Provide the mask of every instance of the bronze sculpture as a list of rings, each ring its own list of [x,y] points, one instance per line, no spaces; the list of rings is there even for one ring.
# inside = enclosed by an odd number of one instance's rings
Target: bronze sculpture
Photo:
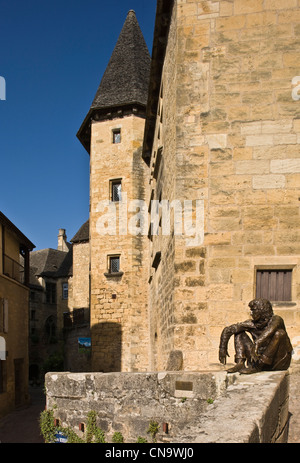
[[[236,365],[232,368],[227,370],[229,373],[238,372],[242,374],[249,374],[256,373],[260,371],[285,370],[289,368],[291,360],[292,350],[292,346],[285,327],[283,319],[279,316],[274,314],[271,302],[265,299],[254,299],[249,304],[252,319],[226,327],[222,332],[220,340],[219,353],[219,359],[222,364],[226,365],[226,357],[229,356],[227,347],[230,337],[234,334],[235,360]],[[251,334],[253,341],[250,338],[247,332]],[[247,367],[244,365],[247,361]]]

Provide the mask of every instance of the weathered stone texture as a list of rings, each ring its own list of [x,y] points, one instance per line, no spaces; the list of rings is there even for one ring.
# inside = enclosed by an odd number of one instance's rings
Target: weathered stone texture
[[[80,435],[78,427],[80,422],[86,422],[88,412],[94,410],[97,414],[97,423],[104,431],[109,442],[115,430],[121,432],[126,442],[136,442],[138,436],[146,437],[151,442],[151,437],[147,432],[151,421],[156,421],[159,426],[158,442],[175,440],[187,423],[198,423],[199,417],[208,407],[208,398],[212,401],[221,396],[229,385],[235,381],[235,375],[227,376],[226,372],[199,373],[195,372],[185,373],[181,372],[135,373],[79,373],[75,374],[65,373],[51,373],[46,374],[47,409],[53,409],[62,426],[70,426]],[[169,431],[167,436],[163,431],[162,422],[168,423]]]
[[[89,242],[85,242],[81,243],[73,243],[73,275],[70,283],[69,284],[69,307],[72,307],[72,309],[81,308],[89,308],[89,267],[90,251]]]
[[[205,211],[204,224],[205,238],[200,248],[206,253],[197,255],[188,248],[183,238],[175,236],[172,245],[173,258],[166,257],[167,237],[162,237],[156,248],[162,255],[160,267],[154,272],[150,287],[150,302],[152,309],[152,325],[157,345],[154,364],[158,368],[165,367],[171,349],[183,349],[184,370],[204,368],[216,363],[219,337],[224,324],[248,318],[248,302],[256,296],[256,269],[262,266],[273,268],[293,267],[292,304],[274,304],[274,310],[283,314],[291,339],[299,333],[299,277],[297,269],[300,262],[299,248],[292,237],[300,231],[299,210],[299,156],[300,104],[292,99],[292,78],[300,73],[295,51],[299,46],[299,6],[296,0],[254,0],[215,1],[176,1],[174,7],[162,75],[164,119],[157,122],[153,153],[159,145],[163,146],[163,165],[161,175],[163,179],[162,197],[169,199],[203,199]],[[164,136],[158,140],[158,127]],[[205,305],[205,309],[199,311],[199,304]],[[151,177],[155,189],[157,182]],[[177,284],[173,284],[173,271]]]
[[[46,377],[47,409],[53,409],[54,415],[62,426],[70,426],[79,436],[83,437],[78,424],[86,423],[88,413],[92,410],[96,412],[98,425],[105,433],[107,442],[111,442],[112,436],[115,431],[121,432],[126,443],[136,443],[138,436],[145,437],[150,443],[151,437],[148,432],[150,421],[155,421],[159,427],[156,439],[158,443],[287,443],[289,412],[288,414],[289,372],[263,372],[247,377],[237,374],[228,374],[224,372],[192,372],[124,373],[87,373],[83,374],[57,373],[48,373]]]
[[[130,209],[131,202],[135,200],[146,200],[144,181],[146,167],[141,158],[141,146],[143,138],[144,119],[132,115],[123,118],[94,122],[92,128],[90,163],[90,262],[92,361],[93,371],[144,371],[148,369],[148,363],[147,298],[148,260],[146,250],[146,236],[130,233],[129,225],[138,226],[135,216],[138,212],[137,208]],[[107,215],[107,205],[110,199],[110,180],[121,179],[123,203],[112,203],[115,208],[115,216]],[[109,276],[108,267],[109,255],[120,255],[120,274]],[[121,143],[112,144],[112,131],[117,128],[121,130]],[[111,217],[113,217],[112,228],[108,228]],[[99,220],[103,227],[99,227]]]

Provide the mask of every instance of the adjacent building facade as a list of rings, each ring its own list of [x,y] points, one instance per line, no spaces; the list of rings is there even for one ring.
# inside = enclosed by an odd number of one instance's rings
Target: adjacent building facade
[[[27,404],[29,399],[28,390],[28,324],[29,302],[29,254],[35,246],[31,242],[7,217],[0,212],[0,328],[0,418],[19,406]]]
[[[32,252],[30,258],[30,307],[29,330],[29,379],[34,384],[42,384],[45,371],[54,370],[64,370],[64,332],[65,320],[70,316],[69,301],[69,291],[70,279],[72,282],[72,248],[71,244],[67,242],[67,237],[64,229],[60,229],[58,235],[58,242],[57,249],[48,248]]]
[[[77,135],[90,155],[89,267],[92,349],[92,369],[99,371],[125,371],[166,370],[173,353],[181,353],[181,368],[188,370],[217,368],[219,339],[224,326],[248,318],[248,302],[255,297],[265,297],[273,302],[275,312],[283,317],[297,354],[300,334],[299,288],[300,234],[299,198],[300,176],[300,102],[294,87],[299,73],[297,50],[299,46],[300,12],[297,0],[228,0],[224,1],[158,0],[151,64],[134,12],[129,12],[118,42],[91,107]],[[229,352],[233,360],[232,344]]]

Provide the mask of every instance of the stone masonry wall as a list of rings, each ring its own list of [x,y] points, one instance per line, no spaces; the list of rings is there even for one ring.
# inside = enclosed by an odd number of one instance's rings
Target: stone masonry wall
[[[289,376],[288,372],[263,372],[246,378],[238,374],[228,375],[224,372],[202,373],[198,372],[122,373],[97,373],[73,374],[65,373],[46,373],[47,409],[52,409],[61,426],[70,426],[79,436],[84,437],[79,427],[81,423],[86,424],[88,411],[94,410],[97,415],[97,424],[105,433],[107,443],[112,441],[112,434],[117,431],[122,433],[126,443],[136,443],[139,435],[151,443],[151,436],[148,432],[150,421],[155,421],[159,427],[156,437],[158,443],[262,443],[287,442]]]
[[[133,115],[93,123],[92,128],[90,163],[90,229],[91,281],[91,325],[92,347],[92,367],[94,371],[144,371],[148,369],[148,351],[149,347],[147,323],[147,291],[148,271],[146,247],[146,236],[142,235],[136,236],[131,226],[138,227],[138,221],[134,218],[139,211],[135,206],[134,200],[146,200],[144,185],[144,164],[141,158],[141,148],[143,137],[144,119]],[[120,179],[122,183],[122,203],[114,203],[116,222],[110,222],[110,217],[106,206],[110,200],[110,180]],[[109,275],[108,260],[111,255],[120,255],[120,275]],[[113,143],[113,129],[121,129],[121,143]],[[112,229],[107,228],[112,223]]]
[[[187,247],[183,238],[175,237],[173,267],[176,277],[173,295],[173,317],[169,332],[172,338],[166,337],[167,346],[184,351],[184,369],[193,370],[210,367],[218,361],[217,354],[220,334],[225,325],[248,319],[248,302],[256,296],[256,270],[261,269],[292,269],[292,300],[274,302],[274,311],[283,317],[294,346],[299,342],[300,232],[299,199],[300,171],[300,103],[292,98],[292,79],[299,74],[298,56],[300,21],[298,0],[249,0],[207,1],[179,0],[175,3],[162,79],[165,88],[170,88],[170,92],[164,92],[164,112],[163,131],[165,140],[175,131],[170,121],[175,114],[176,140],[172,146],[176,164],[165,163],[164,185],[175,185],[177,199],[204,199],[204,241],[201,246]],[[167,259],[162,251],[161,264]],[[163,149],[167,159],[167,148]]]
[[[82,243],[73,243],[73,275],[70,286],[69,307],[71,311],[77,308],[89,308],[89,271],[90,249],[89,242]]]
[[[161,226],[157,235],[153,233],[149,242],[150,267],[149,303],[151,370],[161,370],[166,367],[169,355],[174,348],[174,340],[173,335],[174,325],[174,288],[176,284],[176,276],[174,271],[175,253],[175,239],[173,235],[174,225],[171,219],[171,233],[163,236]],[[176,164],[174,154],[176,147],[176,100],[173,96],[176,92],[176,39],[177,33],[175,25],[177,21],[173,21],[170,30],[163,78],[160,87],[159,107],[157,113],[157,122],[149,175],[149,182],[151,190],[150,198],[156,201],[165,200],[171,201],[176,199]],[[153,268],[153,261],[157,252],[161,252],[162,260],[158,267]],[[158,166],[158,151],[162,149],[161,166]],[[148,210],[152,210],[150,203]],[[168,131],[164,130],[167,125]],[[155,169],[157,173],[153,176]]]

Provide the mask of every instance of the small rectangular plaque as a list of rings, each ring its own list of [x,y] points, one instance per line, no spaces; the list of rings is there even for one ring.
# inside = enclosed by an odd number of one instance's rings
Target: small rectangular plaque
[[[193,382],[183,381],[176,381],[175,384],[175,388],[176,390],[187,391],[193,391]]]

